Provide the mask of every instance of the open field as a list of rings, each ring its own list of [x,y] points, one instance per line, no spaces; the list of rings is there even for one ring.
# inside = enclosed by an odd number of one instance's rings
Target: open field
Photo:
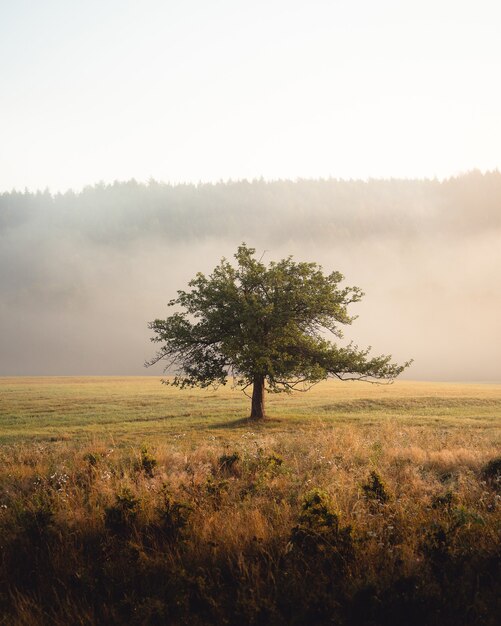
[[[500,457],[501,386],[403,382],[388,386],[331,382],[319,385],[306,394],[268,396],[269,420],[259,424],[248,423],[249,400],[233,389],[182,392],[159,384],[158,378],[2,378],[0,386],[0,624],[322,624],[361,626],[409,624],[496,625],[500,599],[501,463],[491,463]]]
[[[238,422],[249,414],[249,400],[239,391],[228,386],[217,390],[179,390],[161,385],[156,377],[40,377],[36,378],[0,378],[0,442],[65,439],[116,438],[122,442],[160,437],[185,432],[195,439],[208,431],[218,432],[221,438],[231,438],[247,424]],[[271,419],[266,425],[266,431],[296,432],[298,428],[307,430],[350,424],[379,427],[389,419],[406,426],[469,429],[485,431],[488,437],[499,437],[501,419],[501,385],[445,383],[397,382],[392,385],[374,385],[350,382],[344,383],[331,381],[320,384],[307,393],[285,394],[268,394],[267,409]]]

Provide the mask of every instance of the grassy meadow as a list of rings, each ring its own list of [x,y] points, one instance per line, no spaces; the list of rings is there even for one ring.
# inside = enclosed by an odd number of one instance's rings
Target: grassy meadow
[[[392,385],[326,382],[303,394],[267,396],[268,419],[258,424],[246,420],[251,402],[239,391],[230,388],[182,391],[160,385],[158,377],[0,378],[0,624],[337,624],[351,626],[434,624],[495,625],[500,611],[500,485],[501,385],[424,383],[399,381]]]

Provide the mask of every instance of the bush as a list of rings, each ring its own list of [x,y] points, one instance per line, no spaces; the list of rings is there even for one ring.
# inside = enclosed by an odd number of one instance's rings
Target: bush
[[[454,493],[448,490],[445,494],[435,496],[432,501],[432,509],[445,509],[450,510],[455,503],[457,499]]]
[[[482,468],[481,474],[483,479],[488,483],[499,488],[501,485],[501,456],[496,458],[492,459]]]
[[[94,467],[98,464],[99,457],[98,453],[88,452],[84,455],[83,459],[91,466]]]
[[[370,500],[375,500],[382,504],[386,504],[391,498],[384,483],[379,474],[375,471],[371,471],[367,483],[363,484],[362,487],[366,498]]]
[[[162,506],[157,509],[161,520],[161,525],[166,537],[170,540],[175,540],[180,538],[187,524],[192,509],[187,503],[176,501],[169,492],[168,488],[165,484],[162,489]]]
[[[240,459],[239,453],[235,452],[234,453],[221,455],[218,460],[218,467],[219,471],[228,474],[236,474],[236,465]]]
[[[158,463],[156,459],[149,452],[146,446],[141,447],[141,455],[139,469],[143,471],[149,477],[153,477],[154,470]]]
[[[128,488],[123,488],[120,492],[116,494],[116,500],[114,505],[105,509],[105,525],[107,529],[117,533],[122,533],[128,531],[136,519],[139,510],[140,500],[136,498]]]
[[[33,508],[25,509],[20,512],[18,520],[20,531],[25,534],[26,538],[35,545],[39,544],[42,540],[46,539],[53,527],[54,512],[52,504],[48,499],[41,499]]]
[[[340,529],[338,513],[334,509],[330,497],[325,491],[316,488],[307,493],[304,497],[299,518],[299,523],[292,530],[290,541],[292,546],[299,546],[304,553],[316,554],[321,553],[335,553],[344,560],[353,556],[352,530],[350,526]]]

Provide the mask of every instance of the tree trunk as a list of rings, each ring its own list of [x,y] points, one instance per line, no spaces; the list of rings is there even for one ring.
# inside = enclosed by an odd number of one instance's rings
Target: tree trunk
[[[253,381],[253,388],[250,419],[258,420],[265,418],[265,388],[264,390],[265,377],[262,375],[255,375]]]

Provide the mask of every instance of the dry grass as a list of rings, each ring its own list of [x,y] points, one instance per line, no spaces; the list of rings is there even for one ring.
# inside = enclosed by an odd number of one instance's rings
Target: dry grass
[[[239,623],[246,624],[495,624],[499,593],[499,537],[501,517],[499,482],[483,473],[488,461],[499,456],[501,386],[401,383],[388,387],[330,384],[320,385],[308,395],[271,398],[269,409],[275,419],[256,426],[244,421],[248,402],[232,391],[183,393],[159,386],[157,379],[1,379],[3,445],[0,451],[0,529],[2,533],[0,571],[0,624],[185,624]],[[332,520],[304,528],[303,498],[314,489],[322,489],[341,530],[351,526],[348,541],[335,534]],[[369,490],[371,471],[381,479],[387,500]]]

